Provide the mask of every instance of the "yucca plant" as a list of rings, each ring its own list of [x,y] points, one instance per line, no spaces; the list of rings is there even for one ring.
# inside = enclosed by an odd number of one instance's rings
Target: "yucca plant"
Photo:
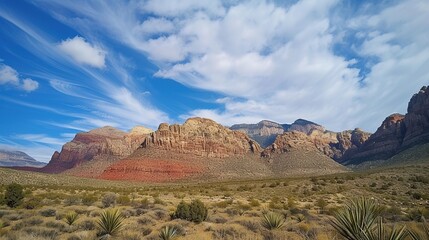
[[[423,236],[422,236],[416,232],[412,231],[413,230],[408,230],[408,233],[410,237],[412,240],[416,240],[429,239],[429,227],[424,217],[422,216],[423,225],[424,231]]]
[[[97,222],[98,225],[101,229],[103,234],[109,235],[112,236],[119,232],[123,225],[123,218],[121,214],[118,209],[114,210],[107,210],[102,213],[98,221]]]
[[[78,213],[74,212],[68,212],[70,213],[66,214],[65,218],[65,222],[69,225],[73,225],[79,217]]]
[[[264,227],[270,230],[275,229],[281,228],[283,225],[285,221],[285,219],[283,215],[277,213],[271,212],[270,212],[263,215],[261,223],[263,227]]]
[[[348,240],[403,240],[406,236],[405,226],[399,229],[395,228],[389,232],[386,227],[385,227],[380,216],[381,212],[381,207],[373,200],[362,198],[350,201],[344,208],[338,210],[334,215],[334,220],[331,221],[331,225],[338,231],[338,233]]]
[[[159,236],[161,240],[169,240],[173,239],[177,237],[177,228],[173,226],[164,226],[160,231]]]

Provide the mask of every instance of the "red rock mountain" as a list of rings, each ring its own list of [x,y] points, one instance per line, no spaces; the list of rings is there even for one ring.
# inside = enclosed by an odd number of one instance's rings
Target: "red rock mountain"
[[[112,127],[103,127],[86,132],[78,133],[72,141],[65,144],[62,148],[61,152],[55,152],[52,157],[50,162],[42,170],[43,172],[56,173],[62,172],[73,168],[95,159],[106,160],[116,160],[128,156],[138,148],[143,140],[152,130],[142,127],[135,127],[128,133],[119,130]]]
[[[406,115],[397,114],[393,114],[385,119],[375,133],[370,136],[368,140],[352,153],[347,153],[345,158],[343,159],[345,164],[359,164],[363,162],[374,160],[383,160],[389,158],[402,151],[416,145],[429,142],[429,88],[425,86],[418,93],[413,96],[409,102]]]

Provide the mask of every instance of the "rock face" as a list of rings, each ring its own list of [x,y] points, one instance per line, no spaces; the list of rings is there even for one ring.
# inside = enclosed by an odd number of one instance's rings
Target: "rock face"
[[[25,153],[20,151],[16,151],[2,150],[0,148],[0,166],[7,167],[38,167],[38,168],[42,167],[46,165],[46,163],[40,162],[31,157]]]
[[[308,135],[314,130],[318,130],[322,132],[325,131],[324,127],[312,122],[302,119],[297,119],[294,123],[290,124],[280,124],[275,122],[264,120],[256,124],[237,124],[230,127],[230,129],[240,131],[248,135],[257,142],[264,148],[270,146],[275,140],[277,136],[282,134],[287,131],[297,131],[302,132]]]
[[[286,129],[291,125],[282,125],[268,120],[264,120],[256,124],[237,124],[230,127],[231,130],[239,131],[245,133],[250,137],[260,144],[263,148],[267,147],[272,144],[277,136],[283,134],[285,131],[285,127]]]
[[[300,132],[309,137],[309,141],[320,151],[327,156],[337,161],[341,161],[346,153],[351,154],[366,141],[371,134],[358,129],[344,131],[339,133],[328,131],[322,126],[313,122],[302,119],[298,119],[293,124],[280,124],[265,120],[255,124],[239,124],[231,126],[231,129],[243,132],[247,134],[264,148],[271,148],[277,136],[281,135],[288,132]]]
[[[244,133],[237,131],[233,131],[209,119],[199,118],[190,118],[182,125],[175,124],[171,125],[164,123],[160,124],[158,130],[150,134],[146,137],[141,145],[142,148],[153,148],[165,150],[172,152],[191,154],[199,156],[218,158],[224,158],[234,156],[241,156],[248,153],[259,154],[262,150],[258,143],[250,138]]]
[[[62,148],[61,152],[55,152],[47,166],[43,168],[43,172],[54,173],[58,173],[75,167],[79,165],[97,158],[101,160],[105,157],[110,159],[119,159],[129,155],[138,148],[145,137],[152,131],[142,127],[135,127],[128,133],[119,130],[112,127],[103,127],[86,132],[78,133],[72,141],[65,144]]]
[[[344,157],[344,162],[347,164],[359,164],[366,161],[387,159],[400,152],[416,145],[429,142],[429,91],[428,87],[422,87],[420,91],[411,98],[408,105],[407,113],[405,116],[400,114],[392,114],[383,121],[381,125],[373,135],[353,153],[347,153]]]
[[[268,159],[268,162],[273,165],[272,168],[274,173],[278,173],[280,171],[300,171],[303,173],[307,172],[313,174],[322,173],[331,173],[344,171],[347,169],[324,154],[317,148],[313,139],[305,133],[298,131],[289,131],[278,136],[273,144],[262,152],[261,155],[264,159]]]

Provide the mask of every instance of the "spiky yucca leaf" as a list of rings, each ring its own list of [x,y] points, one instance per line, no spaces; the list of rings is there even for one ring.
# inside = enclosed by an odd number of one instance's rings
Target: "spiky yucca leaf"
[[[382,219],[380,216],[378,219],[377,227],[371,232],[365,233],[365,239],[362,240],[402,240],[406,238],[407,234],[405,226],[401,228],[394,227],[391,231],[388,231],[388,230],[383,223]]]
[[[261,225],[270,230],[275,229],[281,228],[283,225],[285,221],[285,219],[283,215],[277,213],[271,212],[270,212],[263,215]]]
[[[102,213],[98,221],[97,222],[98,226],[102,229],[103,234],[114,235],[118,232],[119,232],[123,225],[123,218],[121,214],[118,209],[114,210],[107,210]]]
[[[160,239],[163,240],[169,240],[173,239],[177,237],[177,228],[176,228],[173,226],[166,226],[162,228],[159,234]]]
[[[422,215],[423,225],[424,232],[423,236],[422,236],[416,232],[412,231],[413,230],[408,230],[408,233],[412,240],[416,240],[429,239],[429,227],[427,223],[425,218]]]
[[[65,220],[68,225],[73,225],[75,223],[79,216],[78,213],[74,212],[70,212],[65,216]]]

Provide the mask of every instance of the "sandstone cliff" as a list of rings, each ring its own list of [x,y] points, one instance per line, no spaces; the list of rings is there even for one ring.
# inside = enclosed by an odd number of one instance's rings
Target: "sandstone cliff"
[[[148,135],[141,144],[142,148],[154,148],[166,150],[173,152],[194,154],[194,155],[207,157],[222,158],[234,156],[240,156],[249,153],[259,154],[262,150],[257,142],[253,140],[243,133],[238,131],[233,131],[209,119],[199,118],[190,118],[182,125],[175,124],[171,125],[164,123],[160,124],[158,130]]]
[[[116,160],[128,156],[139,147],[144,138],[152,131],[142,127],[135,127],[128,133],[119,130],[112,127],[103,127],[86,132],[78,133],[72,141],[65,144],[62,148],[61,152],[55,152],[53,155],[49,164],[42,169],[44,172],[55,173],[59,173],[90,161],[96,158],[102,161],[103,159]]]
[[[416,145],[429,142],[429,91],[428,87],[422,87],[420,91],[411,98],[408,105],[407,113],[406,115],[396,114],[392,114],[383,121],[381,125],[373,135],[353,153],[346,153],[344,160],[345,164],[359,164],[363,162],[374,160],[383,160],[389,158],[402,151]]]

